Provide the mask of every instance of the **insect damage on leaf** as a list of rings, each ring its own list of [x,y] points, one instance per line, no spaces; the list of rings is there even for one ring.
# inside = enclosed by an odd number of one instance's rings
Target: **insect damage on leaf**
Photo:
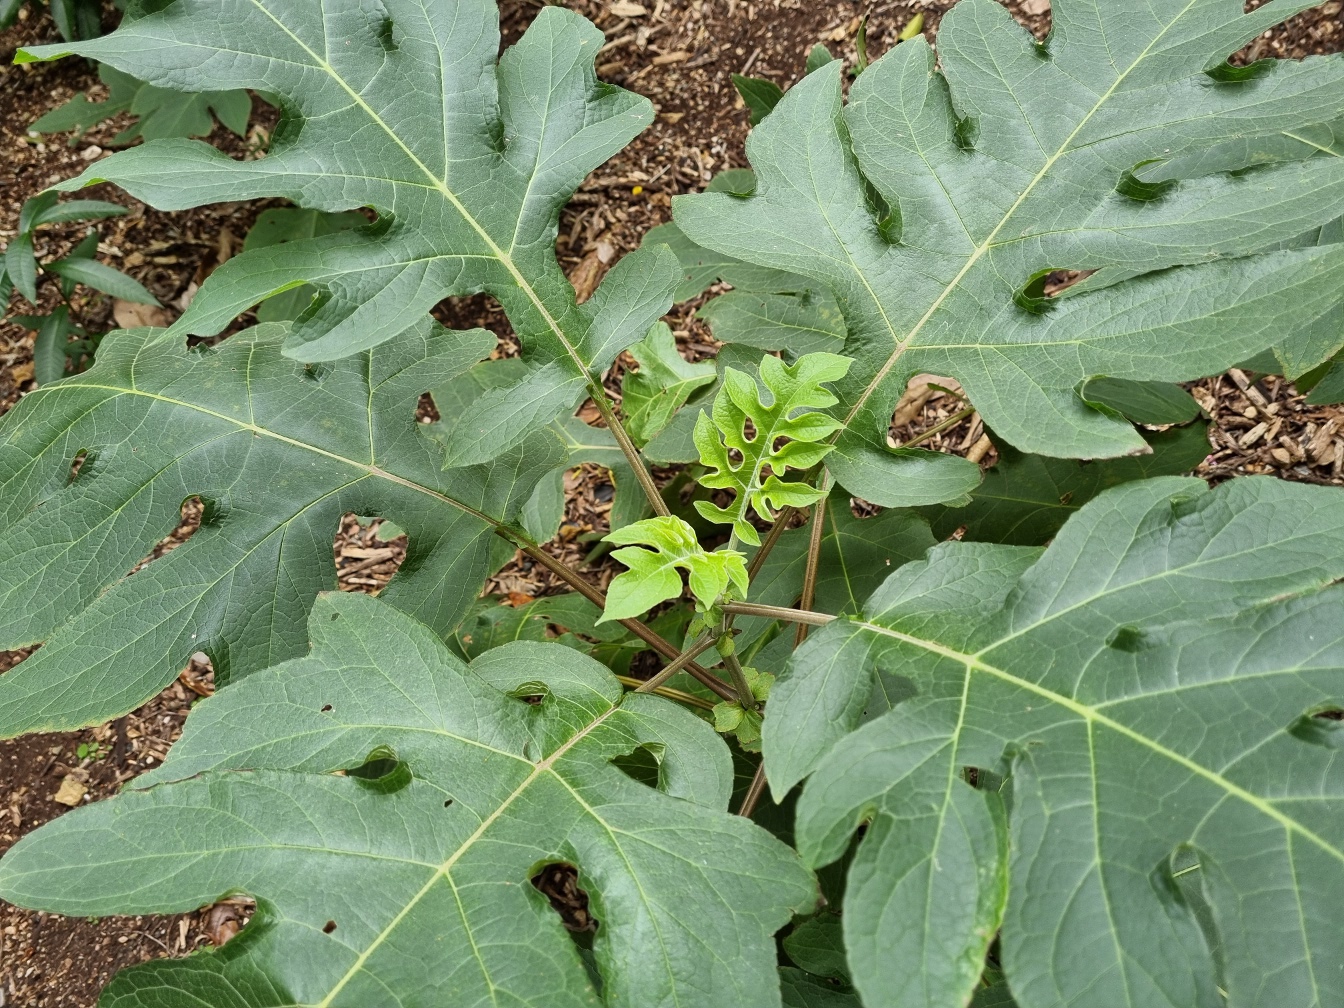
[[[701,462],[712,470],[698,479],[703,486],[736,490],[736,499],[727,509],[702,500],[695,503],[700,514],[711,521],[732,525],[735,536],[748,544],[760,545],[759,536],[747,519],[749,509],[765,520],[772,521],[779,506],[805,507],[825,493],[801,481],[784,479],[788,469],[807,470],[821,462],[833,446],[821,442],[842,427],[842,423],[820,410],[835,404],[837,398],[821,385],[843,378],[852,361],[829,352],[804,355],[792,367],[769,355],[761,357],[760,376],[765,386],[764,397],[755,377],[731,368],[725,370],[723,387],[714,401],[711,418],[702,414],[694,431]]]
[[[681,569],[688,573],[691,591],[701,612],[709,610],[731,586],[737,597],[744,596],[749,586],[743,553],[728,549],[707,552],[700,544],[692,527],[684,520],[673,515],[642,520],[610,533],[603,540],[627,547],[613,551],[612,556],[630,569],[614,578],[609,588],[603,621],[638,616],[660,602],[682,595]]]

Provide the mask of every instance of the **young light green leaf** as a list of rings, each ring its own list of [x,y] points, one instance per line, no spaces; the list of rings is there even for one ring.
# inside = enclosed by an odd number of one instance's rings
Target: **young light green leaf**
[[[733,369],[725,370],[723,387],[714,401],[712,417],[699,416],[694,436],[701,463],[712,470],[698,479],[705,487],[733,489],[737,497],[727,509],[702,500],[695,503],[700,514],[711,521],[732,525],[734,536],[749,544],[759,545],[759,536],[747,520],[749,509],[767,521],[775,518],[774,507],[805,506],[824,494],[803,482],[783,479],[789,469],[806,470],[820,463],[832,447],[821,442],[840,428],[840,422],[819,410],[836,404],[836,397],[821,385],[842,379],[851,364],[848,358],[826,353],[808,354],[791,366],[767,355],[760,361],[760,377],[770,402],[765,402],[755,377]]]
[[[386,515],[410,534],[408,560],[381,596],[447,634],[468,609],[489,567],[494,528],[513,520],[541,474],[554,468],[563,451],[557,439],[541,437],[483,470],[440,471],[440,448],[414,422],[417,398],[489,352],[496,339],[487,331],[449,332],[428,322],[380,349],[315,371],[282,357],[283,326],[262,326],[233,336],[216,348],[191,350],[159,329],[115,332],[103,339],[94,368],[29,394],[0,421],[0,649],[47,641],[34,656],[0,679],[0,736],[99,723],[137,706],[173,679],[193,651],[205,651],[225,682],[301,652],[306,643],[304,617],[318,591],[335,586],[332,538],[343,513]],[[187,542],[127,577],[180,520],[182,502],[196,495],[205,506],[201,527]],[[70,464],[83,453],[84,461],[73,481]]]
[[[698,389],[713,383],[717,377],[714,362],[689,363],[681,356],[670,328],[661,322],[654,325],[645,339],[628,349],[640,367],[635,371],[627,371],[622,381],[622,407],[627,429],[636,443],[642,445],[660,433],[690,396]]]
[[[1143,449],[1141,438],[1122,418],[1090,408],[1076,393],[1081,381],[1098,374],[1143,381],[1175,381],[1205,376],[1272,344],[1335,305],[1344,277],[1344,245],[1264,252],[1336,217],[1344,185],[1344,162],[1319,158],[1180,182],[1154,201],[1116,192],[1128,170],[1156,158],[1185,156],[1236,135],[1296,128],[1334,117],[1344,98],[1344,60],[1270,61],[1250,81],[1221,83],[1203,71],[1276,22],[1309,4],[1293,0],[1248,13],[1222,0],[1192,0],[1135,20],[1096,3],[1061,5],[1048,53],[995,0],[960,0],[939,24],[937,61],[924,39],[901,43],[856,80],[848,108],[842,108],[840,73],[820,70],[797,83],[747,140],[759,184],[754,196],[688,195],[674,200],[675,221],[691,241],[720,253],[804,276],[831,289],[849,325],[846,352],[858,362],[837,392],[846,426],[830,469],[848,490],[899,480],[899,466],[868,474],[884,457],[892,407],[917,371],[956,377],[988,424],[1019,449],[1058,456],[1109,457]],[[1061,298],[1027,297],[1041,272],[1064,267],[1083,270],[1116,267],[1142,276]],[[870,209],[874,190],[898,214],[884,225]]]
[[[558,213],[583,178],[650,123],[649,100],[596,80],[593,64],[604,34],[577,14],[546,4],[518,42],[499,57],[498,11],[493,0],[461,0],[449,5],[391,0],[351,13],[311,0],[296,0],[279,8],[250,0],[179,0],[92,42],[25,49],[19,59],[49,59],[76,52],[142,76],[157,87],[248,87],[279,95],[287,107],[286,123],[265,160],[235,162],[203,143],[170,139],[119,152],[61,186],[71,190],[98,180],[113,181],[157,208],[175,209],[228,200],[281,196],[307,208],[330,211],[377,207],[381,225],[243,253],[212,273],[172,332],[215,334],[246,308],[300,282],[320,288],[320,304],[294,325],[285,352],[306,362],[335,359],[385,341],[420,318],[444,296],[485,291],[499,298],[532,360],[584,381],[644,333],[660,311],[641,326],[621,327],[622,303],[579,305],[554,256]],[[645,262],[635,274],[670,307],[677,271],[670,258]]]
[[[245,891],[258,899],[258,914],[228,949],[136,967],[115,979],[105,998],[120,1005],[149,1005],[151,1000],[216,1005],[503,1005],[719,1008],[778,1005],[773,931],[816,902],[816,885],[790,849],[749,820],[726,813],[732,776],[729,753],[705,722],[667,700],[624,690],[602,665],[562,645],[516,642],[462,665],[431,630],[380,601],[336,592],[321,598],[309,620],[312,654],[258,673],[196,706],[166,763],[115,798],[77,810],[28,835],[0,861],[0,894],[17,904],[77,915],[174,911],[206,904],[225,891]],[[544,867],[573,864],[599,926],[592,940],[600,996],[559,917],[530,883]],[[660,753],[657,790],[633,780],[611,763],[643,745]],[[386,760],[380,769],[368,767],[371,753]]]
[[[707,611],[731,586],[737,598],[744,596],[749,588],[743,553],[732,550],[706,551],[699,543],[691,526],[682,519],[671,516],[660,516],[643,520],[611,532],[603,540],[627,547],[613,551],[612,557],[630,569],[614,578],[608,589],[603,621],[638,616],[660,602],[680,596],[683,590],[680,570],[687,571],[691,590],[700,611]]]
[[[1344,670],[1344,591],[1331,584],[1344,575],[1344,504],[1335,490],[1262,479],[1238,479],[1210,491],[1201,481],[1165,477],[1110,489],[1069,520],[1044,555],[1019,547],[950,542],[900,571],[868,602],[864,619],[838,621],[811,635],[774,691],[765,727],[766,768],[777,791],[815,767],[798,807],[798,848],[813,866],[839,858],[860,822],[872,820],[850,870],[844,917],[853,980],[868,1006],[945,1005],[969,997],[1002,907],[1002,962],[1021,1008],[1137,1003],[1162,1008],[1221,1003],[1237,1008],[1266,1005],[1263,977],[1275,974],[1273,1004],[1301,1008],[1323,1004],[1319,979],[1344,953],[1329,907],[1344,894],[1344,779],[1334,755],[1338,685]],[[1193,853],[1204,877],[1214,933],[1206,934],[1172,877],[1181,851]],[[964,766],[1013,779],[1007,837],[999,794],[967,786]],[[889,709],[873,683],[906,682],[905,699]]]
[[[919,510],[930,520],[936,539],[947,539],[964,526],[963,539],[1017,545],[1044,545],[1082,506],[1108,488],[1150,477],[1185,474],[1194,470],[1210,453],[1207,425],[1203,422],[1146,436],[1152,453],[1089,463],[1020,453],[1006,444],[999,448],[999,462],[986,473],[983,484],[972,493],[971,503],[964,507],[936,506]]]

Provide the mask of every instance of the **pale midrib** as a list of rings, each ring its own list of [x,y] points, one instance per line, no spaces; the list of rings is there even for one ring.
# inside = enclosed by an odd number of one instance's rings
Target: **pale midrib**
[[[592,721],[563,744],[550,756],[537,763],[532,771],[448,858],[437,867],[431,876],[398,913],[368,945],[315,1008],[329,1008],[342,989],[361,971],[370,957],[387,939],[400,923],[434,886],[439,880],[447,875],[461,858],[529,787],[545,773],[553,773],[553,767],[571,749],[620,708],[614,706]],[[568,787],[567,783],[556,774],[557,778]]]
[[[868,622],[855,622],[858,627],[923,649],[939,656],[962,663],[970,670],[982,672],[1041,697],[1075,714],[1090,725],[1101,725],[1176,763],[1192,773],[1212,783],[1277,822],[1287,831],[1301,836],[1344,864],[1344,851],[1332,845],[1318,834],[1276,808],[1268,802],[1218,773],[1105,715],[1098,708],[1084,704],[983,661],[976,655],[965,653],[938,643]]]
[[[1282,135],[1311,147],[1317,150],[1335,157],[1344,157],[1344,155],[1330,147],[1324,146],[1299,135],[1288,131],[1283,131]]]
[[[508,254],[502,249],[447,185],[424,163],[363,98],[335,70],[328,61],[309,47],[258,0],[249,1],[264,14],[315,62],[316,66],[330,77],[403,152],[430,182],[432,187],[444,197],[486,244],[493,256],[511,275],[515,283],[537,310],[588,383],[594,384],[588,368],[558,322],[549,311]]]
[[[79,383],[55,385],[35,391],[32,395],[50,394],[77,389],[95,389],[126,395],[136,395],[200,413],[233,424],[240,430],[267,437],[342,463],[368,474],[425,494],[474,516],[495,528],[503,528],[503,522],[439,492],[393,473],[371,463],[364,463],[278,433],[253,423],[249,423],[189,402],[146,391],[118,386],[79,382]]]
[[[997,237],[1037,186],[1060,159],[1067,153],[1072,142],[1127,78],[1174,25],[1178,23],[1198,0],[1188,0],[1185,7],[1158,33],[1097,101],[1053,154],[1047,160],[989,234],[973,251],[960,271],[945,287],[912,329],[902,338],[896,336],[894,327],[888,326],[896,343],[895,349],[855,402],[844,419],[845,427],[849,426],[867,401],[875,392],[912,342],[979,260],[994,244]],[[856,267],[856,271],[871,293],[866,278]],[[885,320],[887,315],[878,304]]]

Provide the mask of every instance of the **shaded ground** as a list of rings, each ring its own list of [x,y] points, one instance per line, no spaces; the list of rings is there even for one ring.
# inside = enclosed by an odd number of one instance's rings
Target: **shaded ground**
[[[815,0],[643,0],[644,16],[622,17],[608,0],[568,0],[566,5],[593,18],[609,39],[598,60],[601,77],[651,97],[659,112],[656,123],[626,151],[589,178],[561,219],[560,257],[577,286],[594,283],[609,263],[636,245],[645,230],[669,217],[671,195],[700,188],[717,169],[740,165],[748,120],[729,78],[743,68],[786,86],[798,77],[807,50],[820,40],[851,61],[859,15],[870,13],[869,50],[880,55],[917,11],[932,31],[950,2]],[[227,940],[246,918],[247,906],[232,902],[184,915],[71,920],[0,905],[0,1005],[37,1008],[92,1006],[110,975],[123,966]],[[113,723],[81,732],[32,736],[0,744],[0,850],[72,806],[111,795],[123,783],[162,759],[193,701],[213,689],[208,662],[194,661],[177,682],[146,706]],[[1262,472],[1313,482],[1344,483],[1344,412],[1306,406],[1289,383],[1235,373],[1199,383],[1193,391],[1214,419],[1210,457],[1199,472],[1211,479]],[[174,318],[209,272],[234,253],[265,201],[162,214],[105,185],[85,194],[128,206],[128,216],[101,223],[100,259],[137,277],[168,306],[163,322]],[[101,125],[75,142],[28,137],[27,124],[81,90],[100,97],[101,86],[91,65],[73,60],[0,69],[0,242],[12,237],[21,201],[103,157],[125,118]],[[403,541],[383,542],[349,515],[334,538],[341,588],[373,592],[387,582],[403,555]],[[583,556],[580,535],[605,529],[612,493],[604,471],[587,465],[567,478],[567,515],[555,551],[571,562]],[[1337,51],[1344,43],[1339,0],[1333,0],[1253,42],[1246,59]],[[0,413],[32,387],[31,333],[0,324]],[[995,454],[976,417],[932,436],[927,445],[990,462]],[[274,110],[255,98],[252,131],[243,139],[218,126],[209,139],[234,157],[256,156],[274,122]],[[436,313],[455,325],[483,324],[509,339],[508,322],[488,298],[442,304]],[[528,562],[510,564],[489,588],[522,601],[558,587]],[[932,393],[896,419],[907,437],[930,429],[960,408],[955,398]],[[670,319],[687,357],[711,356],[715,343],[690,306],[680,306]],[[17,45],[55,40],[49,20],[33,16],[0,36],[0,58],[6,63]],[[113,327],[111,302],[99,295],[75,298],[76,314],[98,332]],[[503,0],[506,38],[513,41],[539,6],[534,0]],[[1040,35],[1048,29],[1048,0],[1009,0],[1008,6]],[[84,225],[46,229],[39,252],[61,254],[84,235]],[[189,502],[180,529],[161,544],[156,554],[187,538],[196,518]],[[28,652],[0,653],[0,673],[22,660]],[[16,297],[11,309],[29,312]]]

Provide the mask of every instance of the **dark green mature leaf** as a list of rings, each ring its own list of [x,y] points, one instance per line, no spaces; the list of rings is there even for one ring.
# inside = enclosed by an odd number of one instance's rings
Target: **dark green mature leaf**
[[[332,213],[296,208],[270,208],[260,213],[244,239],[243,250],[259,249],[303,239],[318,237],[367,225],[368,221],[363,215],[355,211]],[[267,299],[258,306],[256,312],[258,320],[264,322],[287,321],[298,318],[317,294],[317,288],[304,284]]]
[[[773,932],[816,901],[816,885],[792,851],[749,820],[725,812],[733,775],[728,750],[701,719],[657,696],[629,693],[597,662],[561,645],[518,642],[486,653],[466,668],[430,629],[370,597],[335,593],[321,597],[309,621],[313,653],[252,676],[197,705],[164,765],[115,798],[71,812],[29,835],[0,862],[0,893],[11,902],[77,915],[187,910],[236,889],[255,895],[261,909],[242,937],[222,951],[135,968],[115,980],[106,997],[119,1008],[188,1003],[217,1006],[396,1005],[680,1006],[777,1006]],[[528,880],[555,862],[573,864],[599,926],[593,941],[600,997],[560,919]],[[659,752],[658,790],[634,781],[611,763],[643,745]],[[381,779],[353,775],[371,753],[396,762]]]
[[[755,126],[770,113],[782,98],[784,93],[778,84],[766,79],[749,77],[733,73],[731,81],[749,110],[750,125]]]
[[[1200,406],[1189,393],[1176,384],[1149,382],[1142,382],[1103,377],[1087,381],[1082,391],[1083,399],[1114,409],[1133,422],[1152,425],[1186,424],[1200,414]]]
[[[262,326],[232,337],[216,348],[191,350],[159,329],[111,333],[102,343],[93,369],[27,395],[0,423],[0,649],[47,641],[37,654],[0,679],[0,736],[101,722],[136,706],[172,680],[194,650],[206,652],[226,682],[303,651],[305,614],[318,591],[335,586],[332,541],[342,513],[385,515],[410,535],[409,555],[383,597],[447,634],[468,609],[488,569],[495,525],[513,520],[540,475],[555,465],[563,449],[543,436],[485,470],[441,471],[439,446],[414,421],[416,399],[489,352],[496,340],[484,330],[450,333],[428,322],[380,349],[318,369],[281,357],[284,326]],[[126,576],[179,521],[181,503],[194,495],[205,504],[201,528],[184,544],[133,575]],[[85,461],[72,481],[71,462],[82,453]]]
[[[53,310],[51,314],[41,319],[34,339],[33,352],[34,377],[39,387],[64,378],[67,360],[65,349],[70,335],[74,328],[69,318],[69,307],[61,304]]]
[[[44,268],[70,281],[88,286],[117,298],[135,303],[158,305],[158,300],[137,280],[91,258],[72,256],[44,264]]]
[[[841,921],[838,914],[828,912],[819,914],[800,923],[782,942],[785,951],[793,962],[809,973],[819,977],[849,981],[849,975],[846,963]]]
[[[766,350],[784,350],[795,356],[818,352],[841,353],[845,335],[844,319],[828,292],[805,290],[800,294],[755,293],[735,290],[708,301],[697,314],[710,325],[716,339]]]
[[[81,92],[32,123],[30,129],[40,133],[62,132],[74,129],[85,130],[125,110],[138,118],[135,123],[115,136],[111,143],[120,146],[143,140],[205,136],[213,130],[212,112],[226,127],[239,136],[246,135],[252,109],[251,98],[246,90],[214,91],[187,94],[178,90],[156,87],[110,65],[101,64],[98,76],[109,92],[109,98],[93,103]]]
[[[781,968],[780,973],[783,1008],[859,1008],[860,1002],[850,989],[810,976],[804,971],[791,968]]]
[[[962,508],[939,506],[922,509],[938,539],[947,539],[964,526],[963,539],[1017,545],[1044,545],[1072,515],[1105,489],[1136,480],[1192,472],[1211,452],[1205,422],[1146,436],[1153,453],[1091,462],[1023,454],[1003,444],[998,463],[985,474],[984,482],[972,494],[972,503]]]
[[[1000,926],[1004,971],[1021,1008],[1052,1006],[1314,1006],[1339,1003],[1338,992],[1324,981],[1344,958],[1344,941],[1330,909],[1344,896],[1344,783],[1336,753],[1344,660],[1344,553],[1344,501],[1336,490],[1245,478],[1209,490],[1201,481],[1166,478],[1113,488],[1073,516],[1044,554],[1022,547],[950,542],[898,572],[869,600],[864,620],[840,620],[810,637],[774,690],[765,728],[767,771],[778,793],[811,771],[798,811],[797,843],[810,865],[826,864],[843,854],[857,825],[871,821],[851,868],[844,912],[849,964],[866,1005],[946,1005],[967,997],[980,974],[985,947]],[[1207,934],[1174,880],[1176,865],[1198,864],[1215,932]],[[1011,773],[1011,813],[988,783]],[[874,685],[902,684],[907,699],[892,707]],[[965,766],[985,770],[979,791],[962,779]]]
[[[1082,380],[1100,374],[1142,381],[1174,381],[1210,374],[1272,343],[1336,303],[1344,274],[1344,245],[1254,254],[1337,217],[1344,181],[1341,159],[1319,158],[1181,182],[1153,201],[1117,193],[1127,171],[1154,158],[1184,156],[1234,136],[1296,128],[1330,118],[1344,100],[1344,59],[1269,62],[1253,79],[1223,84],[1203,71],[1262,30],[1312,3],[1286,0],[1247,14],[1231,0],[1192,0],[1133,17],[1126,7],[1085,0],[1059,1],[1048,48],[1037,44],[994,0],[961,0],[940,24],[938,60],[920,38],[899,46],[865,71],[842,110],[840,73],[820,70],[796,84],[747,141],[759,187],[748,199],[708,193],[677,198],[676,223],[692,241],[727,255],[808,277],[832,290],[849,326],[846,353],[858,361],[840,392],[847,427],[827,465],[846,488],[870,499],[867,487],[899,482],[905,461],[888,453],[885,441],[893,404],[917,371],[955,376],[993,429],[1022,450],[1059,456],[1106,457],[1141,449],[1141,437],[1121,418],[1089,408],[1076,392]],[[1049,300],[1032,287],[1045,271],[1104,267],[1145,274],[1101,289]],[[873,190],[897,213],[883,225],[870,209]]]
[[[622,381],[622,411],[627,429],[637,444],[643,444],[660,433],[694,392],[715,381],[716,371],[714,362],[690,363],[681,356],[670,328],[664,323],[657,323],[644,339],[628,349],[638,364],[638,370],[626,372]]]
[[[322,291],[317,304],[299,319],[285,345],[286,353],[302,361],[332,360],[381,343],[417,321],[444,296],[486,291],[501,300],[533,366],[518,388],[482,402],[483,415],[461,420],[472,432],[449,463],[470,466],[498,455],[596,389],[597,375],[670,307],[679,272],[671,252],[655,247],[627,256],[582,307],[554,257],[558,214],[580,181],[652,121],[650,101],[597,80],[592,64],[605,36],[581,16],[545,5],[520,41],[499,57],[498,13],[493,0],[456,0],[450,4],[395,0],[348,9],[312,0],[180,0],[90,43],[30,48],[20,58],[48,59],[78,51],[165,87],[247,87],[279,96],[286,117],[265,160],[234,162],[203,143],[181,140],[152,142],[103,160],[63,188],[111,180],[157,208],[176,209],[218,201],[280,196],[314,210],[343,211],[366,205],[378,211],[380,225],[243,253],[210,275],[172,332],[214,334],[244,309],[285,289],[307,282]]]

